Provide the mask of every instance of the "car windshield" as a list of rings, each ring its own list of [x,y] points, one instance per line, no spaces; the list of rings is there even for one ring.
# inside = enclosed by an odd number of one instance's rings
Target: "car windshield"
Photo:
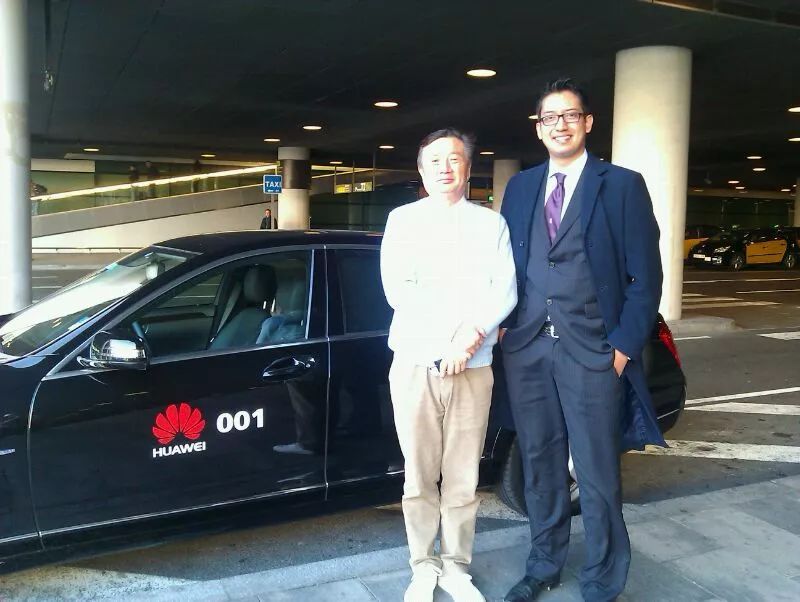
[[[28,354],[73,330],[96,315],[117,300],[128,295],[150,281],[186,261],[192,255],[184,252],[150,247],[144,249],[83,278],[19,312],[0,328],[0,352],[14,356],[20,356]]]

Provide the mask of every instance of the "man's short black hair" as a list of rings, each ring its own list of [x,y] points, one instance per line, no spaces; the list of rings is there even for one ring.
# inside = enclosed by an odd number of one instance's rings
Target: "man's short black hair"
[[[423,138],[419,145],[417,161],[418,168],[422,167],[422,155],[423,149],[438,139],[451,137],[459,140],[463,143],[467,160],[471,165],[475,144],[475,137],[469,134],[452,127],[442,128],[429,134]]]
[[[580,100],[582,112],[587,115],[591,114],[591,110],[587,94],[578,82],[571,78],[560,78],[547,83],[542,90],[538,98],[536,108],[536,114],[540,116],[544,99],[551,94],[563,92],[570,92],[576,95]]]

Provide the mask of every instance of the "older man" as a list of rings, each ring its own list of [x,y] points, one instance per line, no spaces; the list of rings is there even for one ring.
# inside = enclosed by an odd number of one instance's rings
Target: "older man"
[[[441,129],[427,136],[420,144],[417,164],[429,197],[393,210],[388,219],[381,254],[382,279],[387,299],[395,311],[388,342],[395,354],[389,377],[398,438],[405,458],[405,482],[403,506],[413,577],[405,595],[405,602],[430,602],[437,583],[458,602],[483,602],[484,598],[472,582],[469,574],[477,508],[478,468],[485,437],[493,382],[491,359],[499,324],[511,312],[517,301],[514,265],[506,223],[500,215],[465,200],[474,143],[471,138],[454,129]],[[441,524],[440,556],[435,556],[434,543]]]

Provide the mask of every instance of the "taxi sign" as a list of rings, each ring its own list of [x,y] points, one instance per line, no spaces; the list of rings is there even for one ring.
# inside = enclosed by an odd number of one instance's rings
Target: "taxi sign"
[[[282,175],[263,175],[263,192],[266,194],[278,194],[282,192]]]

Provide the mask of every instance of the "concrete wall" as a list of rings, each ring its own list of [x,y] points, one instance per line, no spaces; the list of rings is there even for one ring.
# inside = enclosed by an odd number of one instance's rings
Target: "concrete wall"
[[[236,230],[258,229],[267,201],[259,186],[184,195],[33,217],[33,249],[66,248],[140,247],[171,238],[202,233]]]

